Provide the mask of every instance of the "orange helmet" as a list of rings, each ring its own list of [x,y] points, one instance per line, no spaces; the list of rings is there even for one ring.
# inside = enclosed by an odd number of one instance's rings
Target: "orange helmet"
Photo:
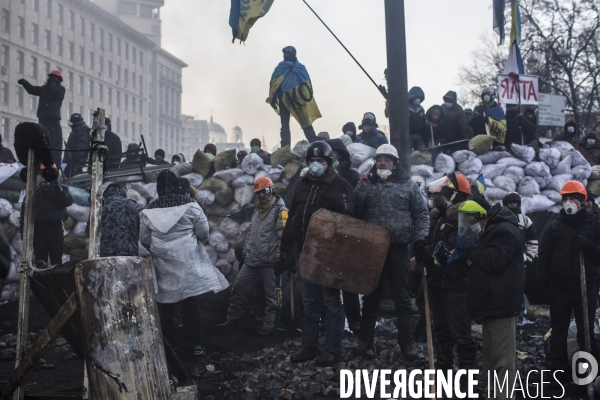
[[[254,186],[254,192],[256,193],[268,188],[273,188],[274,186],[273,182],[269,178],[265,177],[260,177],[255,181]]]
[[[562,189],[559,193],[562,197],[562,195],[571,194],[579,194],[583,196],[586,201],[588,198],[587,191],[583,184],[577,181],[568,181],[562,188]]]
[[[452,173],[448,175],[438,179],[434,181],[429,184],[429,192],[439,192],[444,187],[449,187],[449,188],[465,194],[468,196],[472,195],[471,189],[471,185],[468,179],[463,175],[459,173]]]
[[[58,70],[53,70],[47,75],[49,76],[53,75],[57,77],[61,83],[63,80],[62,73]]]

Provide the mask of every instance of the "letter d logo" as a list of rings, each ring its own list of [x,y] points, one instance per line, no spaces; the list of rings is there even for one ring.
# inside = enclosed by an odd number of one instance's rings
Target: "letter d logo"
[[[575,353],[572,360],[572,378],[575,384],[580,385],[587,385],[594,381],[594,380],[598,374],[598,364],[595,358],[590,354],[584,351],[580,351]],[[585,376],[580,378],[579,376]]]

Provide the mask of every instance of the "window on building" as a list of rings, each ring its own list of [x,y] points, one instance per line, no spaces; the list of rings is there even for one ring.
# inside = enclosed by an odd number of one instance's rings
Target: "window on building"
[[[104,50],[104,30],[103,28],[99,28],[99,42],[102,50]]]
[[[24,89],[22,86],[18,85],[17,84],[16,91],[16,104],[18,108],[23,108]]]
[[[9,132],[10,122],[8,118],[1,118],[0,122],[0,126],[2,138],[6,141],[10,140],[9,139]]]
[[[78,111],[77,112],[81,115],[83,115],[83,105],[79,105],[78,107]]]
[[[49,74],[51,70],[51,66],[49,62],[44,62],[44,77],[47,77]]]
[[[135,97],[132,96],[132,113],[135,113],[136,111],[136,101]]]
[[[18,37],[23,38],[25,37],[25,21],[23,17],[18,16],[17,19],[17,31]]]
[[[75,15],[73,11],[69,11],[69,15],[68,22],[69,28],[70,30],[74,30],[75,22]]]
[[[88,90],[88,95],[91,99],[92,98],[94,97],[94,81],[90,79],[89,81]]]
[[[57,19],[59,24],[62,25],[63,25],[64,21],[64,8],[62,4],[58,4],[57,7]]]
[[[31,65],[30,74],[32,78],[36,78],[37,80],[38,72],[38,62],[37,58],[32,56],[31,59]]]
[[[126,120],[124,120],[124,134],[126,138],[128,134],[128,121]]]
[[[129,98],[128,94],[124,94],[124,110],[127,111],[128,111]]]
[[[127,68],[125,68],[124,71],[124,87],[127,88],[129,81],[129,72]]]
[[[78,91],[77,89],[78,94],[83,94],[84,81],[84,77],[83,76],[79,76],[78,83]]]
[[[135,2],[131,1],[120,1],[118,10],[119,14],[130,15],[136,16],[137,14],[137,5]]]
[[[139,53],[139,58],[140,66],[143,67],[143,55],[144,55],[141,49]]]
[[[9,10],[5,9],[2,9],[2,30],[5,32],[9,32],[10,30],[10,14]]]
[[[103,101],[104,89],[103,84],[98,83],[98,101],[102,102]]]
[[[73,113],[74,109],[73,106],[73,102],[68,102],[67,105],[67,119],[66,117],[67,121]]]
[[[85,19],[82,17],[80,17],[79,26],[79,33],[84,39],[85,37]]]
[[[52,14],[52,0],[45,0],[45,15],[47,18],[51,18]]]
[[[113,37],[112,33],[108,33],[108,50],[112,52],[113,50]]]
[[[131,133],[132,141],[135,141],[135,122],[131,122]]]
[[[49,30],[45,30],[44,39],[44,47],[46,50],[50,50],[51,48],[51,33]]]
[[[132,60],[133,64],[136,64],[137,55],[137,51],[135,47],[133,45],[132,47]]]
[[[99,58],[99,63],[98,65],[100,74],[101,73],[103,73],[104,69],[104,59],[101,55]]]
[[[121,55],[121,39],[119,38],[117,38],[117,47],[116,51],[117,55]]]
[[[67,76],[67,89],[72,91],[73,89],[73,73],[70,71],[68,71]]]
[[[107,70],[107,74],[109,78],[112,78],[112,61],[110,60],[108,61]]]
[[[89,55],[89,67],[92,71],[94,69],[94,65],[95,61],[94,53],[92,52],[90,52]]]
[[[93,124],[93,118],[94,110],[90,108],[88,111],[88,121],[90,121],[90,125]]]
[[[17,62],[16,66],[17,68],[17,72],[22,73],[24,72],[24,53],[20,51],[17,51]]]
[[[121,104],[121,100],[120,91],[116,91],[116,104],[117,108],[120,108]]]
[[[39,0],[31,0],[32,2],[32,9],[36,11],[39,11]]]
[[[107,90],[107,104],[112,104],[112,88],[108,87]]]
[[[38,38],[39,33],[39,29],[37,24],[32,23],[31,32],[32,34],[31,43],[37,45],[39,41]]]
[[[139,78],[139,84],[140,94],[143,95],[143,82],[142,75],[140,75]]]
[[[9,98],[9,93],[8,82],[4,81],[0,82],[0,101],[4,104],[8,104]]]
[[[136,89],[136,76],[135,72],[132,72],[132,85],[133,89]]]
[[[128,60],[129,56],[129,44],[127,43],[125,43],[125,59]]]
[[[121,79],[121,72],[120,65],[117,65],[116,68],[116,79],[118,85]]]
[[[62,36],[57,36],[57,42],[56,49],[57,55],[62,56],[63,54],[63,40]]]
[[[79,50],[79,63],[80,65],[84,65],[85,63],[85,51],[83,47],[80,47]]]
[[[139,124],[138,127],[138,131],[140,135],[143,134],[142,124]]]
[[[68,53],[67,55],[69,60],[73,60],[74,56],[74,42],[70,41],[69,40]]]
[[[9,65],[9,52],[10,50],[8,46],[4,45],[2,45],[1,49],[1,53],[0,62],[3,67],[8,67]]]
[[[94,23],[90,23],[90,34],[89,38],[91,42],[94,42],[95,40],[95,25]]]
[[[116,130],[117,132],[120,131],[120,117],[117,117],[116,120]],[[115,127],[113,124],[113,128]],[[114,132],[114,129],[113,130]]]
[[[30,96],[30,111],[35,111],[37,110],[38,98],[37,96]]]

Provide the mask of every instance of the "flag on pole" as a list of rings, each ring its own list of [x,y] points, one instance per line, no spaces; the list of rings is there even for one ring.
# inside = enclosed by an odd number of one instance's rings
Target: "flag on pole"
[[[518,80],[520,75],[524,75],[525,73],[523,60],[517,43],[516,41],[513,41],[510,50],[505,67],[503,74],[508,75]]]
[[[511,13],[512,17],[511,24],[511,35],[510,40],[511,44],[516,41],[517,45],[521,44],[520,43],[521,37],[521,18],[519,6],[519,0],[511,0]]]
[[[493,28],[496,33],[500,36],[499,43],[500,44],[504,43],[505,37],[505,18],[504,14],[505,8],[505,0],[493,0]]]
[[[477,177],[477,178],[474,183],[476,186],[480,194],[483,194],[487,188],[487,186],[485,182],[485,179],[482,173]]]
[[[268,12],[274,1],[275,0],[231,0],[231,7],[230,11],[229,24],[232,29],[233,37],[232,44],[237,39],[244,43],[248,37],[249,31],[257,20],[262,17]]]

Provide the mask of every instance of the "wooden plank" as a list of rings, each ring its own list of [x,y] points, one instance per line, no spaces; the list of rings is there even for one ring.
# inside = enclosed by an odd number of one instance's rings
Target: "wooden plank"
[[[299,264],[299,269],[302,280],[320,285],[362,294],[369,294],[377,287],[390,244],[389,232],[386,228],[344,215],[322,209],[312,215]]]
[[[45,400],[68,399],[82,399],[82,393],[64,392],[39,393],[37,392],[25,392],[25,400]]]
[[[16,389],[30,369],[37,363],[43,354],[59,335],[63,327],[66,325],[77,309],[77,302],[75,293],[73,293],[37,339],[36,340],[29,351],[21,361],[16,369],[2,388],[0,393],[4,396],[10,396]]]
[[[90,213],[89,236],[88,259],[98,258],[100,253],[101,222],[102,198],[103,164],[100,159],[100,155],[98,151],[94,151],[92,154],[91,188],[90,195]],[[93,116],[94,129],[92,131],[92,142],[104,142],[105,138],[105,110],[98,107]]]

